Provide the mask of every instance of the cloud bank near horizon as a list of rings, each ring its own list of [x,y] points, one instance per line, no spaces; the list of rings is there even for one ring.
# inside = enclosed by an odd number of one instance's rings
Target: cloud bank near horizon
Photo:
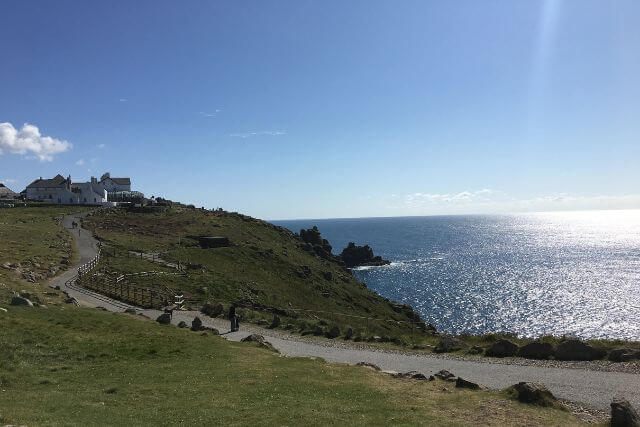
[[[25,123],[21,129],[17,129],[10,123],[4,122],[0,124],[0,155],[6,152],[13,154],[24,155],[32,155],[38,158],[41,162],[52,161],[54,155],[71,150],[72,144],[64,140],[42,135],[38,127],[29,123]]]

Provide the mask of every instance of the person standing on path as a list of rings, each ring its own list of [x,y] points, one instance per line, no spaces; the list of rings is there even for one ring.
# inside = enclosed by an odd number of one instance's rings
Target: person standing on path
[[[230,325],[231,332],[235,332],[239,330],[236,312],[236,305],[234,304],[230,307],[229,311],[229,315]]]

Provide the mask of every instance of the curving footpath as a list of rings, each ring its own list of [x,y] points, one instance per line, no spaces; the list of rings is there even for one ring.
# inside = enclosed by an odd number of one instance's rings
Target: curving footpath
[[[252,325],[241,325],[244,331],[222,334],[227,339],[238,341],[250,333],[261,333],[285,356],[319,357],[331,362],[353,364],[363,361],[373,363],[385,370],[403,372],[415,370],[428,376],[442,369],[446,369],[463,378],[486,386],[492,389],[502,389],[521,381],[526,381],[542,383],[558,397],[607,412],[613,396],[623,396],[635,406],[640,408],[640,375],[627,373],[541,366],[508,364],[493,360],[481,361],[452,359],[435,355],[412,355],[397,351],[366,349],[351,347],[346,343],[334,345],[308,341],[297,336],[268,330]],[[128,308],[134,308],[140,313],[154,320],[162,313],[158,310],[144,310],[75,286],[68,287],[64,284],[75,275],[80,265],[91,260],[97,254],[98,244],[89,231],[82,229],[72,229],[71,224],[83,215],[73,215],[64,218],[63,224],[74,236],[80,259],[79,263],[63,274],[51,280],[50,287],[58,286],[81,304],[90,307],[103,307],[110,311],[121,312]],[[198,315],[206,326],[214,327],[222,331],[228,331],[228,322],[218,319],[211,319],[194,311],[174,312],[172,322],[176,324],[181,321],[189,323]]]

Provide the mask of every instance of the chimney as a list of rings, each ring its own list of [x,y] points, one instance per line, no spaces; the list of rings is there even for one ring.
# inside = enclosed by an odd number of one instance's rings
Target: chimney
[[[97,180],[96,178],[92,176],[91,179],[91,183],[93,184],[97,184]]]

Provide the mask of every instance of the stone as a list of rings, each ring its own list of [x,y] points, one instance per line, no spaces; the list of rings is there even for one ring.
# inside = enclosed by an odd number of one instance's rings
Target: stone
[[[74,298],[72,297],[68,297],[70,298],[67,298],[63,301],[67,304],[72,304],[78,306],[80,306],[79,305],[78,301]]]
[[[29,299],[18,296],[13,296],[11,300],[10,305],[15,306],[23,306],[32,307],[34,306],[32,302]]]
[[[220,335],[220,333],[218,329],[211,327],[203,327],[203,330],[209,332],[213,335]]]
[[[180,321],[177,326],[179,327],[177,328],[186,328],[188,326],[186,322],[184,321]]]
[[[353,328],[349,327],[348,327],[345,333],[344,338],[346,340],[348,340],[352,338],[354,334]]]
[[[554,406],[556,401],[555,397],[544,385],[528,382],[521,382],[510,387],[516,394],[518,401],[529,404],[541,406]]]
[[[522,357],[530,359],[541,359],[539,360],[547,359],[554,355],[554,348],[552,344],[544,342],[539,341],[535,341],[522,346],[519,350],[518,354]]]
[[[371,337],[370,337],[369,341],[372,342],[381,342],[383,341],[382,337],[375,335]]]
[[[640,418],[637,412],[627,400],[620,398],[615,398],[611,404],[611,427],[640,427]]]
[[[479,390],[481,387],[477,384],[470,381],[464,380],[463,378],[459,377],[456,380],[455,388],[464,388],[474,390]]]
[[[452,381],[455,377],[455,375],[450,372],[446,370],[441,370],[436,373],[433,375],[437,378],[442,379],[440,380]]]
[[[633,360],[637,358],[637,353],[635,350],[626,348],[620,348],[609,351],[608,360],[615,362],[625,362]]]
[[[252,334],[248,336],[241,339],[241,342],[264,342],[265,340],[264,336],[263,336],[259,334]]]
[[[485,355],[491,357],[500,357],[498,358],[507,357],[512,357],[516,355],[518,351],[518,346],[510,341],[502,339],[498,341],[492,345],[485,351]]]
[[[156,320],[157,322],[164,325],[167,325],[171,323],[171,315],[168,313],[162,313]]]
[[[415,371],[411,371],[401,374],[401,377],[404,378],[419,380],[427,380],[427,377],[423,374],[419,372]]]
[[[363,366],[372,369],[376,371],[380,371],[381,370],[380,367],[372,363],[368,362],[359,362],[355,365],[358,366]]]
[[[192,322],[191,329],[193,331],[199,331],[203,330],[203,325],[201,320],[199,317],[195,317]]]
[[[137,311],[133,308],[126,308],[124,312],[128,314],[137,314]]]
[[[333,274],[329,271],[323,271],[322,274],[323,278],[328,281],[332,281],[333,279]]]
[[[464,347],[464,343],[460,340],[456,338],[448,335],[442,337],[436,346],[433,351],[436,353],[444,353],[458,351]]]
[[[567,360],[588,361],[600,359],[606,354],[606,351],[596,348],[577,339],[570,339],[559,344],[556,350],[556,359],[561,360]]]
[[[340,337],[340,328],[337,326],[332,326],[328,331],[326,335],[327,338],[333,339],[338,337],[339,335]]]

